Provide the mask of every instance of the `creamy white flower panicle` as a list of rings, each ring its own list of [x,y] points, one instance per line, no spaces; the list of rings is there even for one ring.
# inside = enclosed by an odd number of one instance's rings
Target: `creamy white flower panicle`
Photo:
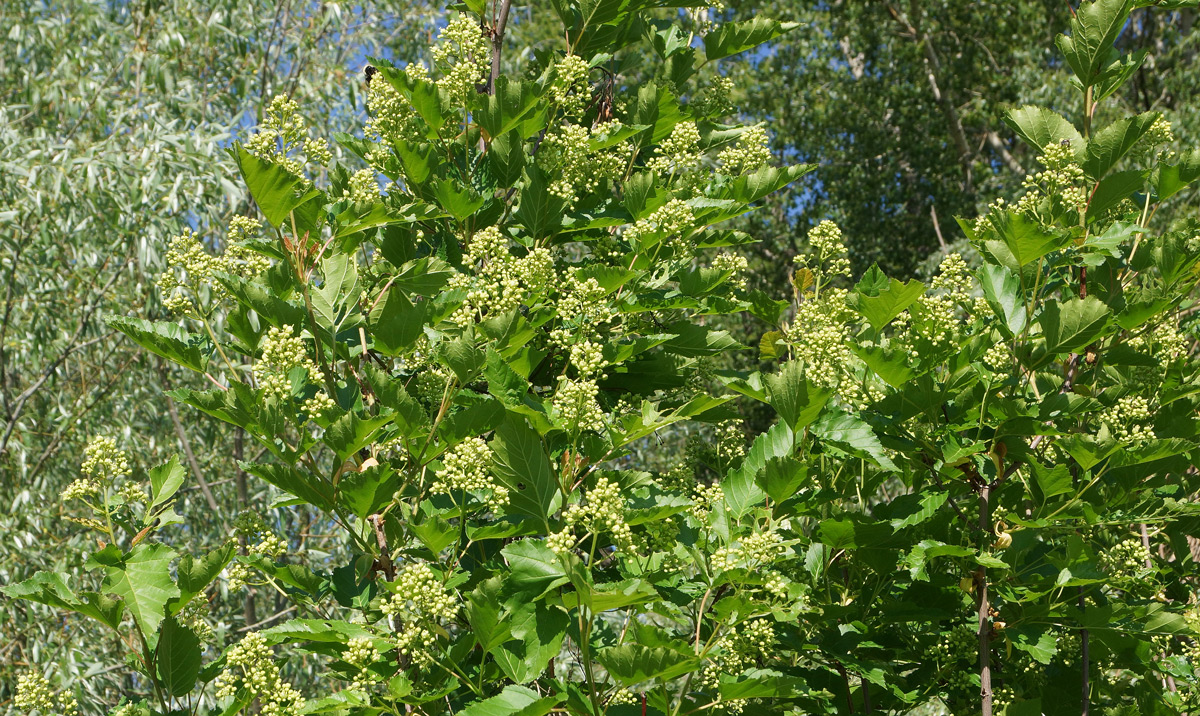
[[[270,268],[270,259],[244,246],[243,242],[261,234],[261,223],[249,217],[234,216],[231,220],[226,239],[225,252],[220,255],[210,254],[203,245],[199,236],[189,228],[185,228],[180,234],[170,239],[165,259],[167,267],[156,281],[166,308],[177,315],[198,316],[200,293],[206,288],[218,299],[229,298],[228,290],[214,276],[214,272],[223,272],[249,279],[257,276]]]
[[[307,124],[300,115],[298,102],[284,95],[275,96],[266,109],[266,116],[257,130],[244,144],[247,152],[265,161],[278,165],[288,172],[302,179],[305,165],[310,163],[321,164],[328,162],[331,155],[327,144],[322,140],[309,140],[307,136]]]
[[[1139,395],[1129,395],[1121,398],[1113,405],[1102,412],[1099,418],[1100,422],[1107,426],[1113,438],[1125,445],[1138,445],[1157,438],[1150,423],[1153,416],[1149,399]]]
[[[499,512],[507,503],[509,491],[494,481],[490,474],[493,452],[483,439],[476,437],[469,437],[453,447],[443,456],[443,466],[436,474],[436,479],[432,487],[434,493],[447,494],[457,498],[459,491],[480,491],[486,493],[488,507],[495,512]]]
[[[694,122],[686,121],[676,125],[669,136],[663,141],[647,164],[648,168],[665,175],[687,175],[699,169],[701,159],[703,155],[699,147],[700,135]]]
[[[31,670],[18,675],[17,691],[12,704],[18,709],[28,712],[38,711],[44,716],[55,714],[63,716],[75,716],[78,711],[78,705],[74,696],[66,692],[55,692],[42,672]]]
[[[371,140],[381,142],[386,145],[399,141],[414,143],[423,140],[422,125],[416,112],[400,92],[390,82],[378,76],[369,81],[367,95],[367,110],[370,118],[364,127],[364,136]],[[403,69],[410,81],[428,81],[428,73],[425,67],[419,63],[411,62]],[[372,163],[377,171],[384,167],[383,158],[389,154],[385,152],[378,160]]]
[[[252,510],[246,510],[239,514],[234,523],[234,538],[246,538],[247,549],[250,553],[273,557],[279,557],[287,551],[288,546],[286,541],[272,530],[259,512]]]
[[[846,292],[842,289],[828,289],[817,299],[804,300],[797,308],[795,317],[790,325],[785,326],[785,337],[791,347],[793,358],[803,361],[806,375],[819,384],[835,388],[840,383],[843,371],[850,363],[853,355],[849,348],[848,333],[844,320]]]
[[[649,216],[636,222],[624,230],[624,238],[636,250],[641,250],[654,245],[655,240],[664,242],[678,255],[686,257],[692,255],[694,247],[689,240],[691,231],[695,224],[695,218],[690,207],[681,199],[672,199]]]
[[[261,344],[261,358],[255,362],[252,371],[255,379],[266,394],[282,400],[288,397],[297,386],[293,385],[288,374],[293,368],[304,367],[309,380],[318,381],[323,379],[322,373],[308,357],[303,337],[294,334],[294,327],[290,325],[269,328]]]
[[[945,291],[948,298],[953,302],[966,305],[970,300],[973,283],[966,264],[959,253],[954,252],[947,255],[939,265],[939,273],[931,283],[931,288]]]
[[[79,468],[84,477],[76,479],[61,492],[60,497],[64,502],[72,500],[86,500],[101,495],[106,488],[114,486],[121,479],[129,476],[131,472],[127,454],[118,448],[114,439],[106,436],[100,436],[92,439],[84,449],[84,460]]]
[[[771,158],[771,153],[768,145],[769,138],[765,129],[761,124],[749,128],[739,136],[734,145],[721,151],[718,156],[718,161],[728,175],[746,174],[755,171],[768,163]]]
[[[344,193],[344,198],[359,204],[368,204],[377,203],[380,198],[380,189],[378,180],[374,169],[369,168],[357,170],[351,177],[348,186]]]
[[[243,689],[253,698],[258,698],[262,713],[266,716],[298,716],[304,711],[305,699],[293,686],[283,681],[280,669],[274,662],[272,651],[264,636],[258,632],[250,632],[242,640],[227,651],[225,668],[215,682],[217,699],[229,698]]]
[[[547,545],[558,554],[564,554],[573,549],[576,543],[575,530],[580,527],[588,533],[610,535],[618,550],[632,552],[634,548],[633,536],[624,516],[624,500],[620,492],[620,485],[602,476],[585,495],[585,503],[573,503],[563,514],[564,528],[561,532],[550,535],[547,539]]]
[[[747,258],[738,254],[727,252],[722,252],[713,257],[712,268],[721,271],[727,271],[731,274],[729,282],[739,289],[745,289],[747,285],[746,272],[748,271],[749,263]]]
[[[1043,171],[1027,176],[1022,182],[1026,192],[1018,201],[1015,207],[1018,211],[1035,217],[1039,216],[1045,202],[1057,203],[1066,209],[1082,212],[1086,209],[1090,194],[1084,170],[1079,166],[1069,143],[1049,143],[1044,149],[1038,160],[1046,167]]]
[[[463,12],[451,20],[439,32],[438,42],[432,49],[433,60],[444,72],[443,77],[436,83],[456,101],[463,102],[476,90],[477,86],[486,82],[491,70],[491,47],[480,26]]]
[[[466,289],[466,298],[449,320],[463,327],[492,316],[503,315],[515,310],[534,294],[546,292],[554,275],[553,260],[547,248],[528,249],[524,256],[518,257],[510,252],[508,239],[502,235],[499,229],[493,226],[477,232],[471,237],[463,257],[463,265],[471,269],[470,273],[457,273],[448,281],[447,290]]]
[[[718,116],[726,114],[733,109],[730,97],[733,89],[733,82],[731,78],[724,76],[718,76],[712,81],[711,85],[702,92],[697,100],[692,103],[697,115],[702,116]]]
[[[354,637],[348,641],[346,650],[343,652],[342,659],[349,664],[358,667],[359,671],[351,684],[351,688],[362,690],[368,690],[382,680],[381,676],[370,670],[370,666],[380,659],[381,655],[370,637]]]
[[[416,562],[404,567],[393,586],[394,593],[380,605],[383,614],[399,624],[397,644],[398,653],[420,668],[433,663],[432,649],[436,644],[436,635],[433,630],[439,622],[452,619],[457,615],[458,605],[454,596],[448,592],[441,581],[424,562]]]
[[[591,99],[590,92],[587,80],[590,69],[587,62],[577,55],[566,55],[554,65],[554,76],[549,87],[549,95],[551,102],[559,107],[565,115],[576,116],[583,113]]]
[[[596,191],[604,180],[619,178],[628,161],[628,154],[619,152],[616,148],[592,150],[592,140],[620,128],[618,123],[612,122],[593,129],[573,124],[565,124],[553,131],[546,134],[538,154],[538,164],[553,178],[548,191],[564,201],[566,210],[572,209],[580,197]]]

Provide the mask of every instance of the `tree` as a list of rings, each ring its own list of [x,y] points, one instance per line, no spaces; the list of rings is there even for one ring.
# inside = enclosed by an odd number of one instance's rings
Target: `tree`
[[[555,4],[563,44],[529,63],[520,79],[497,70],[505,8],[480,6],[447,19],[427,65],[374,63],[364,137],[337,137],[366,167],[321,169],[330,159],[285,96],[273,100],[258,131],[230,150],[265,223],[243,217],[223,254],[210,253],[189,230],[171,240],[180,264],[161,286],[182,322],[116,318],[109,322],[151,353],[210,378],[215,388],[173,390],[175,399],[244,430],[265,452],[242,467],[279,491],[278,511],[311,510],[345,545],[319,562],[298,554],[261,517],[245,516],[235,528],[249,548],[199,549],[178,538],[174,500],[187,472],[170,460],[138,480],[113,440],[97,438],[67,495],[103,544],[89,556],[92,591],[50,571],[5,588],[6,595],[81,614],[122,635],[141,685],[125,712],[263,712],[677,714],[700,712],[905,713],[927,704],[986,714],[1193,710],[1198,591],[1188,545],[1197,517],[1197,364],[1182,308],[1200,277],[1197,226],[1161,232],[1150,225],[1156,210],[1200,178],[1200,155],[1178,153],[1171,125],[1155,112],[1105,121],[1096,110],[1129,78],[1140,59],[1113,46],[1136,7],[1133,0],[1085,3],[1056,44],[1078,83],[1079,125],[1049,108],[1019,107],[1005,123],[1039,158],[1020,195],[960,224],[983,263],[976,271],[952,253],[928,285],[871,269],[849,290],[850,254],[836,223],[818,223],[793,271],[791,300],[778,301],[743,284],[747,236],[723,227],[813,168],[772,166],[763,128],[721,124],[724,84],[695,90],[695,71],[794,29],[769,18],[713,25],[690,9],[693,34],[647,5]],[[291,602],[285,620],[208,653],[207,602],[219,585],[272,587]],[[657,461],[638,462],[637,445],[686,420],[708,439]],[[21,679],[20,706],[71,711],[72,695],[36,671]],[[739,403],[767,405],[777,422],[747,441],[736,416]],[[653,43],[674,87],[646,81],[640,39]],[[283,666],[292,654],[321,665],[302,693]],[[744,312],[761,323],[743,342],[713,322]],[[715,370],[703,359],[750,353],[760,371]]]

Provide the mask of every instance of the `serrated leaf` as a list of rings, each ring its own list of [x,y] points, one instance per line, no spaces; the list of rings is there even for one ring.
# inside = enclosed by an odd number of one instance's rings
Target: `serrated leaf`
[[[191,692],[197,680],[201,664],[201,647],[200,640],[192,630],[184,627],[174,617],[166,619],[163,625],[162,632],[155,651],[155,665],[160,684],[170,696],[181,697]]]
[[[123,333],[139,345],[155,354],[195,371],[203,373],[207,367],[207,359],[212,350],[212,345],[207,337],[190,333],[176,324],[165,322],[153,322],[134,317],[108,316],[105,321],[109,326]]]
[[[799,26],[799,23],[785,23],[760,15],[748,21],[722,23],[713,31],[704,36],[705,56],[709,62],[734,55],[753,48],[774,39]]]
[[[93,555],[92,561],[105,569],[104,591],[120,597],[148,640],[156,633],[165,616],[165,607],[169,600],[180,595],[180,591],[171,578],[170,564],[177,556],[176,552],[163,544],[143,542],[133,547],[127,555],[111,544]]]
[[[1076,298],[1061,303],[1049,302],[1045,306],[1039,320],[1045,338],[1047,353],[1077,353],[1102,335],[1109,324],[1112,312],[1106,304],[1093,295],[1082,299]]]
[[[638,644],[631,643],[602,649],[597,652],[596,658],[609,674],[625,685],[629,686],[655,679],[666,681],[690,672],[699,666],[698,660],[693,656],[663,647],[652,648]]]
[[[1005,123],[1015,131],[1020,138],[1040,153],[1050,144],[1060,144],[1065,141],[1069,143],[1078,161],[1083,161],[1085,154],[1085,143],[1082,136],[1072,123],[1060,115],[1048,109],[1035,106],[1026,106],[1009,111],[1004,118]]]

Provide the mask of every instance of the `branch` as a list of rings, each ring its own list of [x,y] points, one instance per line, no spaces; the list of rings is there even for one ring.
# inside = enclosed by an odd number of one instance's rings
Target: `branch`
[[[1006,145],[996,132],[988,131],[985,136],[987,142],[998,155],[1009,169],[1016,174],[1020,175],[1024,175],[1025,171],[1022,166],[1009,151]]]
[[[503,41],[511,6],[511,0],[501,0],[498,14],[494,19],[494,24],[491,30],[492,52],[490,77],[487,86],[487,94],[493,94],[495,90],[495,85],[500,73],[500,65],[503,46]]]
[[[220,515],[220,508],[211,491],[209,484],[205,478],[192,449],[184,427],[181,423],[174,399],[167,395],[163,391],[166,398],[167,407],[170,418],[185,454],[186,458],[209,507],[216,515]],[[166,378],[166,372],[160,359],[158,363],[158,371],[165,388]]]

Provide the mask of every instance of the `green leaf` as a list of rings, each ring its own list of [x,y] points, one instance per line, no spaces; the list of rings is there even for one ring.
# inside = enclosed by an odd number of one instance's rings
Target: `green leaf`
[[[151,485],[151,501],[146,513],[151,514],[154,508],[165,503],[172,498],[184,482],[186,471],[180,463],[177,455],[173,455],[168,461],[148,471],[148,475]]]
[[[626,686],[630,686],[655,679],[665,682],[694,670],[699,666],[699,662],[694,656],[664,647],[652,648],[634,643],[600,649],[596,654],[596,659],[613,677]]]
[[[482,105],[472,116],[490,138],[498,138],[514,129],[519,129],[519,139],[527,139],[535,133],[538,121],[521,121],[532,115],[536,115],[545,110],[534,111],[539,98],[535,84],[506,76],[501,76],[496,79],[493,95],[478,95]]]
[[[1087,157],[1082,166],[1091,177],[1098,180],[1105,176],[1134,146],[1148,131],[1160,114],[1156,112],[1147,112],[1140,115],[1119,120],[1097,132],[1087,145]]]
[[[1106,304],[1094,296],[1089,296],[1083,299],[1074,298],[1062,303],[1047,302],[1039,319],[1046,342],[1046,348],[1049,353],[1077,353],[1105,333],[1111,317],[1111,311]]]
[[[170,564],[178,554],[164,544],[143,542],[133,547],[129,554],[124,554],[113,544],[92,555],[92,562],[105,568],[106,575],[103,585],[104,592],[116,595],[124,600],[125,605],[148,640],[156,633],[165,616],[165,608],[168,601],[180,595],[180,591],[171,578]]]
[[[791,361],[782,366],[778,374],[763,376],[769,402],[794,432],[798,432],[813,422],[833,394],[832,390],[812,383],[805,374],[801,362]]]
[[[241,463],[242,469],[278,488],[326,511],[333,511],[335,503],[333,488],[322,479],[310,476],[289,465]]]
[[[183,626],[173,617],[165,620],[155,653],[155,665],[160,683],[170,696],[181,697],[190,693],[196,682],[201,667],[201,642],[193,631]]]
[[[756,477],[759,471],[765,468],[770,459],[788,456],[793,453],[795,436],[786,422],[780,422],[756,438],[739,468],[730,471],[721,484],[731,517],[737,519],[744,515],[753,507],[763,500],[765,493],[757,484]]]
[[[567,583],[569,579],[563,567],[563,560],[541,540],[533,539],[524,539],[504,547],[501,552],[507,561],[510,569],[509,581],[513,588],[536,599],[553,589]]]
[[[987,248],[1003,263],[1011,269],[1016,270],[1043,257],[1050,252],[1062,249],[1069,245],[1070,239],[1067,235],[1052,233],[1035,221],[1016,211],[1009,210],[998,214],[994,213],[989,215],[989,219],[1000,236],[1002,242],[990,241],[986,242]]]
[[[718,60],[751,49],[780,36],[799,26],[799,23],[784,23],[759,15],[748,21],[723,23],[703,37],[705,54],[708,61]]]
[[[906,309],[924,293],[926,285],[912,278],[905,284],[893,278],[889,280],[875,264],[871,266],[855,288],[855,292],[848,295],[847,304],[859,312],[876,331],[880,330]]]
[[[532,517],[544,523],[562,502],[559,487],[544,446],[538,433],[528,426],[524,418],[510,415],[497,430],[491,444],[494,455],[493,474],[509,491],[509,505],[513,512]]]
[[[1015,131],[1020,138],[1040,153],[1050,144],[1060,144],[1065,141],[1070,144],[1078,161],[1084,160],[1085,143],[1083,137],[1071,122],[1051,110],[1035,106],[1026,106],[1009,111],[1004,118],[1005,123]]]
[[[771,500],[777,504],[783,502],[793,496],[808,481],[808,466],[791,456],[782,456],[768,459],[763,469],[757,473],[755,480],[757,485],[764,490]]]
[[[471,627],[471,635],[485,652],[489,651],[507,641],[511,635],[511,626],[506,620],[502,620],[502,608],[500,603],[502,579],[498,576],[478,583],[475,589],[465,595],[466,601],[464,612]]]
[[[1026,325],[1027,313],[1019,276],[1003,266],[992,264],[985,264],[976,272],[985,298],[995,314],[1003,319],[1002,325],[1006,330],[1009,337],[1020,334]]]
[[[301,178],[288,172],[281,166],[261,159],[249,153],[241,144],[236,144],[232,152],[244,180],[256,204],[270,223],[277,228],[290,228],[289,215],[301,205],[314,199],[321,193],[309,191],[306,182]]]
[[[1155,181],[1158,200],[1162,201],[1178,193],[1200,177],[1200,149],[1196,149],[1185,155],[1177,164],[1163,164],[1159,166]]]
[[[1042,631],[1035,627],[1018,628],[1009,633],[1016,636],[1011,642],[1016,648],[1029,654],[1034,660],[1043,665],[1051,663],[1053,657],[1057,652],[1057,641],[1055,635],[1049,631]]]
[[[361,519],[377,512],[383,507],[391,502],[396,491],[400,486],[400,478],[394,469],[385,465],[376,465],[361,471],[347,470],[342,473],[337,486],[337,498],[340,505]]]
[[[730,198],[741,204],[749,204],[782,189],[798,179],[816,169],[816,164],[803,164],[780,168],[769,166],[764,166],[751,174],[741,176],[736,179],[730,189]]]
[[[851,350],[866,364],[868,368],[890,385],[896,388],[903,386],[915,374],[917,367],[908,351],[894,349],[871,345],[852,345]]]
[[[354,412],[343,415],[326,428],[324,435],[324,443],[336,452],[338,464],[373,442],[380,429],[392,421],[392,416],[378,416],[362,419]]]
[[[423,333],[423,327],[428,313],[426,300],[414,305],[397,286],[392,286],[371,310],[368,321],[370,339],[374,349],[386,356],[396,356],[411,348]]]
[[[551,711],[564,697],[558,694],[542,697],[536,692],[522,686],[509,685],[499,695],[473,703],[458,712],[459,716],[543,716]]]
[[[176,324],[167,322],[152,322],[133,317],[109,316],[105,320],[109,326],[123,333],[139,345],[155,354],[195,371],[203,373],[207,367],[207,359],[212,350],[212,345],[207,337],[190,333]]]
[[[180,593],[177,599],[173,600],[170,612],[173,616],[196,596],[203,592],[221,572],[233,557],[236,551],[234,543],[228,543],[208,552],[199,559],[190,554],[182,556],[177,566],[177,586]]]
[[[122,601],[87,591],[77,596],[69,587],[66,581],[67,574],[41,571],[26,581],[4,586],[0,591],[11,598],[28,600],[71,611],[87,616],[115,630],[120,629],[124,608]]]
[[[559,654],[571,619],[564,609],[541,601],[535,602],[521,602],[510,617],[511,633],[515,638],[492,650],[497,663],[508,678],[517,683],[527,683],[539,677],[545,670],[550,660]]]
[[[823,441],[839,448],[850,454],[872,462],[888,470],[897,470],[896,466],[887,456],[879,439],[869,425],[860,418],[853,414],[830,410],[812,428],[812,432]]]
[[[1056,41],[1068,64],[1085,88],[1092,85],[1104,62],[1133,8],[1133,0],[1096,0],[1089,2],[1085,0],[1078,8],[1070,24],[1070,35],[1059,35]]]

